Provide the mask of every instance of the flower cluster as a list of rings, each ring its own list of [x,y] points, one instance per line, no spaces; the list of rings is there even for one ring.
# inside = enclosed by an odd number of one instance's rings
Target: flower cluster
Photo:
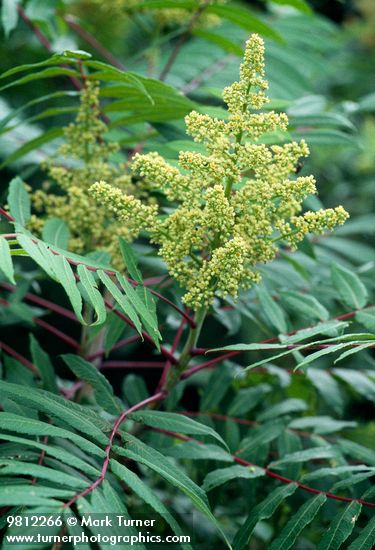
[[[224,121],[194,111],[186,117],[187,132],[195,141],[205,146],[206,154],[195,151],[182,151],[179,156],[179,168],[169,165],[158,153],[138,154],[133,159],[133,170],[142,176],[148,186],[163,193],[169,201],[177,201],[177,208],[167,215],[157,216],[155,211],[135,198],[131,199],[104,182],[95,184],[91,189],[93,196],[127,224],[134,214],[139,217],[142,228],[148,231],[153,242],[159,245],[159,252],[166,263],[169,271],[186,290],[183,301],[196,310],[208,306],[216,295],[236,297],[240,287],[248,287],[260,280],[256,265],[274,260],[280,241],[294,248],[309,233],[321,233],[345,221],[348,215],[342,207],[302,213],[302,204],[306,196],[317,191],[313,176],[296,177],[296,169],[300,157],[309,154],[305,141],[267,146],[261,139],[266,133],[287,129],[288,121],[286,114],[272,111],[259,112],[267,101],[266,95],[267,83],[264,79],[264,44],[259,36],[253,34],[246,44],[244,60],[240,69],[240,79],[224,90],[223,98],[228,108],[228,119]]]
[[[104,179],[125,193],[140,193],[132,181],[131,175],[126,173],[126,167],[110,164],[109,157],[118,150],[118,145],[103,140],[108,127],[100,117],[99,88],[97,84],[88,81],[81,93],[79,110],[75,121],[67,126],[64,131],[66,141],[58,150],[58,160],[49,160],[45,165],[50,181],[46,182],[43,190],[36,191],[31,198],[36,212],[45,213],[46,217],[32,216],[31,229],[40,232],[47,218],[56,217],[64,220],[69,227],[71,236],[69,246],[73,252],[86,253],[97,247],[107,250],[111,254],[114,265],[120,267],[122,263],[118,245],[118,237],[121,236],[127,240],[132,240],[138,233],[136,227],[122,224],[116,221],[102,209],[98,209],[95,201],[88,192],[89,187],[98,179]],[[54,181],[64,193],[55,194],[48,191]]]

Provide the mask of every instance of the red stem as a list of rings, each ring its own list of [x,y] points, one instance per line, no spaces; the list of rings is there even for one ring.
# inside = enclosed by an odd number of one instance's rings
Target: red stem
[[[13,217],[4,209],[0,207],[0,215],[1,215],[7,219],[7,220],[11,222],[15,221]]]
[[[202,364],[198,365],[196,365],[187,370],[182,373],[181,378],[181,379],[185,379],[204,369],[212,367],[221,362],[234,356],[238,354],[238,352],[231,352],[226,354],[208,361]]]
[[[152,403],[165,399],[166,395],[162,392],[158,392],[152,396],[138,403],[122,413],[115,422],[109,437],[109,442],[105,450],[106,456],[102,466],[102,469],[99,477],[88,487],[83,491],[77,494],[68,502],[64,504],[64,508],[67,508],[71,506],[79,499],[91,493],[95,488],[101,484],[104,479],[108,469],[110,460],[110,455],[114,438],[120,426],[129,414],[147,406]]]
[[[274,472],[267,467],[264,468],[234,455],[231,455],[234,461],[239,464],[250,467],[254,467],[262,469],[267,476],[276,479],[285,484],[296,484],[299,489],[315,494],[323,494],[328,498],[335,500],[346,502],[358,502],[365,506],[371,507],[375,507],[375,503],[369,502],[362,499],[356,499],[333,494],[329,492],[318,490],[299,482],[280,475]],[[193,438],[158,428],[151,428],[150,429],[163,433],[168,436],[174,437],[184,441],[193,441],[201,445],[205,445],[206,444]]]
[[[17,360],[23,365],[30,370],[36,375],[39,375],[39,371],[37,367],[27,359],[21,355],[16,351],[12,348],[6,344],[4,342],[0,341],[0,350],[2,350]]]
[[[60,330],[43,320],[39,318],[34,318],[35,323],[43,328],[53,334],[60,339],[65,342],[72,347],[77,350],[80,350],[80,344],[77,342],[72,338]]]

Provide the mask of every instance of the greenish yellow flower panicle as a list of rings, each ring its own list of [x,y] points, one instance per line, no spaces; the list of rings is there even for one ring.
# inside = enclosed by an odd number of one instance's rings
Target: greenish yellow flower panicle
[[[195,310],[209,306],[216,296],[237,295],[240,288],[247,288],[260,281],[257,265],[275,260],[281,241],[293,248],[309,233],[320,234],[346,221],[348,214],[342,207],[303,213],[303,201],[308,195],[316,193],[316,183],[313,176],[296,176],[296,170],[300,157],[310,154],[305,141],[267,145],[259,139],[277,129],[286,130],[288,126],[287,114],[270,111],[258,112],[267,100],[265,93],[267,83],[264,78],[264,47],[262,39],[254,34],[247,42],[239,80],[224,90],[223,97],[228,107],[228,119],[223,120],[193,111],[186,118],[187,133],[197,142],[204,145],[205,153],[194,151],[182,151],[179,155],[178,167],[172,166],[157,153],[138,154],[134,157],[132,168],[143,180],[148,189],[163,193],[168,201],[174,201],[175,209],[158,210],[145,205],[139,200],[125,196],[122,191],[103,183],[97,183],[90,189],[96,200],[126,224],[131,224],[136,218],[139,229],[147,231],[152,242],[157,244],[170,273],[186,291],[183,301]]]
[[[117,237],[121,236],[130,242],[140,233],[135,223],[125,225],[115,220],[109,212],[97,207],[97,203],[88,192],[89,187],[99,179],[105,180],[120,189],[126,194],[140,195],[141,191],[132,182],[132,178],[124,165],[118,166],[111,163],[109,159],[110,155],[119,149],[118,144],[105,141],[104,137],[109,128],[100,117],[99,88],[97,83],[88,81],[81,92],[79,109],[75,120],[64,129],[65,141],[58,150],[58,159],[50,159],[45,165],[49,178],[43,189],[33,193],[32,202],[34,209],[41,215],[32,217],[30,228],[37,233],[41,233],[45,222],[49,217],[58,217],[66,222],[70,230],[71,237],[69,243],[70,250],[80,253],[85,253],[98,248],[111,252],[113,265],[122,269],[123,263]],[[55,185],[62,190],[65,194],[54,194]]]

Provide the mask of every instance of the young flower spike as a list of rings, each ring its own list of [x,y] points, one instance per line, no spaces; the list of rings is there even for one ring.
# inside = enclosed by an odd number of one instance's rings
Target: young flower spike
[[[147,231],[153,243],[157,244],[170,273],[186,290],[183,301],[195,310],[209,306],[216,295],[236,297],[240,287],[247,288],[261,280],[256,265],[274,260],[281,241],[295,249],[307,233],[321,233],[343,223],[349,216],[342,206],[332,209],[302,213],[302,204],[307,195],[317,192],[313,176],[296,176],[299,158],[310,153],[304,140],[280,145],[266,145],[260,141],[263,136],[278,129],[286,131],[288,124],[287,114],[271,111],[259,112],[268,99],[265,94],[268,85],[264,78],[264,43],[256,33],[247,41],[239,80],[224,90],[223,97],[228,109],[228,121],[221,120],[193,111],[186,118],[187,133],[197,142],[205,145],[206,155],[196,151],[180,151],[179,168],[169,165],[157,152],[134,156],[132,167],[144,180],[149,189],[163,193],[169,201],[176,201],[174,212],[158,216],[155,210],[135,199],[131,200],[104,182],[94,184],[90,191],[98,202],[125,221],[137,216],[142,229]]]

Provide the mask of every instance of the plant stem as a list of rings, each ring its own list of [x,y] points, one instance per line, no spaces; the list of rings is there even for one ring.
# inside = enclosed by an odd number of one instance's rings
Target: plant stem
[[[189,364],[191,357],[191,350],[196,347],[197,342],[200,335],[203,324],[207,314],[207,308],[202,308],[196,312],[194,319],[196,327],[190,327],[190,329],[186,341],[177,365],[169,370],[168,375],[163,386],[162,390],[167,393],[175,386],[180,379],[182,374]]]

